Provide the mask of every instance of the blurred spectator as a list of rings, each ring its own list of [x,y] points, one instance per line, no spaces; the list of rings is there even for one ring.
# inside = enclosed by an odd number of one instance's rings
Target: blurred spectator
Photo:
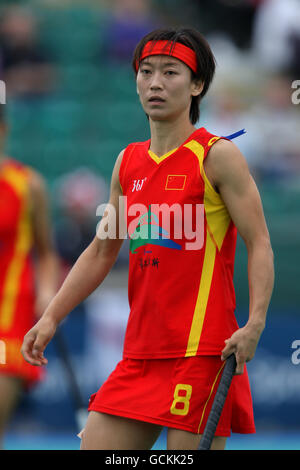
[[[254,18],[257,5],[257,1],[249,0],[236,1],[232,0],[197,0],[196,2],[198,6],[198,27],[204,35],[211,34],[218,34],[226,37],[233,41],[234,45],[241,49],[249,48],[251,44],[252,31]]]
[[[40,97],[51,92],[54,88],[54,67],[46,50],[38,44],[37,35],[37,21],[33,14],[27,9],[17,6],[10,6],[5,9],[0,18],[0,76],[6,83],[8,96],[26,98]]]
[[[66,269],[69,269],[92,240],[96,234],[96,225],[99,221],[96,215],[96,210],[99,204],[108,202],[108,190],[105,181],[99,176],[95,176],[89,168],[81,167],[57,180],[55,186],[55,191],[56,203],[60,213],[57,219],[55,230],[55,237],[58,252],[65,264]]]
[[[96,215],[97,207],[101,204],[106,204],[109,200],[109,190],[105,181],[100,175],[96,175],[87,167],[80,167],[74,171],[58,179],[54,186],[55,201],[54,202],[58,209],[58,213],[55,219],[54,237],[57,251],[61,259],[63,267],[63,279],[77,259],[95,236],[97,225],[101,220],[99,215]],[[121,268],[128,264],[129,244],[129,240],[125,239],[123,243],[114,267]]]
[[[299,68],[299,56],[295,57],[295,53],[297,46],[299,49],[300,21],[300,0],[265,0],[259,7],[257,11],[254,23],[253,38],[253,51],[256,59],[259,63],[261,67],[270,72],[279,72],[284,70],[288,70],[295,66],[294,62],[298,63]]]
[[[213,86],[208,108],[204,107],[197,127],[203,126],[218,135],[226,136],[244,128],[246,129],[246,134],[233,141],[244,154],[252,173],[256,180],[266,181],[270,179],[281,181],[300,178],[300,154],[299,107],[292,104],[291,97],[292,91],[289,77],[283,74],[271,76],[267,78],[257,75],[256,79],[249,80],[245,84],[242,78],[242,70],[235,69],[235,74],[238,78],[235,82],[233,77],[229,80],[222,75],[216,77],[216,82]]]
[[[290,41],[291,47],[292,48],[290,66],[289,65],[288,71],[293,79],[299,79],[300,77],[300,26],[298,31],[293,31],[290,37]]]
[[[248,96],[245,101],[252,101],[250,106],[242,106],[243,97],[237,98],[238,92],[225,93],[223,98],[215,99],[215,109],[213,109],[213,115],[209,114],[211,123],[218,127],[218,132],[229,133],[242,128],[246,128],[247,134],[236,141],[236,143],[245,155],[254,174],[257,178],[263,180],[272,179],[283,180],[287,178],[300,178],[300,144],[299,121],[299,110],[291,101],[291,86],[289,77],[285,75],[275,75],[256,83],[255,95],[252,95],[252,99]]]
[[[132,57],[137,42],[147,33],[158,27],[158,20],[153,17],[151,0],[113,0],[111,11],[107,19],[106,25],[101,33],[103,42],[104,54],[109,62],[123,63],[128,64]]]
[[[259,138],[256,128],[253,135],[252,122],[248,102],[248,97],[243,89],[236,84],[233,80],[231,82],[222,77],[216,77],[216,82],[213,87],[209,101],[209,105],[206,109],[204,105],[197,127],[204,127],[214,134],[222,136],[228,136],[242,129],[246,128],[246,133],[233,141],[238,147],[246,158],[253,175],[258,178],[260,175],[258,170],[260,165],[261,155],[257,148]]]
[[[256,146],[256,151],[260,156],[260,161],[257,162],[261,177],[265,179],[273,179],[283,180],[284,178],[300,180],[300,155],[299,108],[292,103],[291,98],[292,90],[289,76],[281,74],[271,76],[265,80],[261,89],[261,95],[257,97],[256,101],[248,112],[248,120],[245,124],[253,135]]]

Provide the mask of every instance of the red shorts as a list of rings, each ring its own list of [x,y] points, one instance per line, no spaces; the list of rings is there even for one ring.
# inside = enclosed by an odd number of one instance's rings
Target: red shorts
[[[209,414],[225,363],[221,361],[219,356],[195,356],[197,357],[162,359],[124,359],[118,363],[115,369],[97,392],[91,396],[88,410],[111,414],[202,434]],[[234,375],[228,394],[216,431],[217,436],[230,436],[231,432],[242,433],[255,433],[252,400],[246,366],[243,375]]]

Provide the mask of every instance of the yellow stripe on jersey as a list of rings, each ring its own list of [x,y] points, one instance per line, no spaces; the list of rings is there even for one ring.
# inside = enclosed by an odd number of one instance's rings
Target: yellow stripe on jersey
[[[206,238],[205,251],[203,265],[197,299],[188,341],[185,357],[196,356],[203,327],[204,320],[209,296],[213,274],[216,254],[216,247],[207,229]]]
[[[199,435],[201,425],[203,420],[206,408],[209,401],[213,392],[215,385],[222,370],[225,365],[225,361],[224,361],[217,374],[211,388],[210,393],[206,402],[204,406],[200,422],[198,428],[197,432]]]
[[[5,175],[3,175],[16,191],[22,200],[22,205],[19,223],[17,229],[17,233],[15,245],[15,251],[5,277],[2,297],[3,299],[0,305],[0,328],[4,331],[9,330],[13,322],[17,295],[18,293],[20,278],[26,257],[30,249],[32,241],[32,237],[30,223],[30,218],[28,202],[28,184],[27,177],[19,172],[10,168],[5,171]]]
[[[185,356],[195,356],[199,347],[211,286],[217,249],[220,251],[231,220],[226,207],[220,195],[214,189],[210,183],[204,171],[203,165],[204,155],[204,147],[198,141],[193,140],[184,145],[190,149],[195,155],[199,161],[200,173],[204,181],[205,188],[204,191],[204,207],[207,226],[205,252],[198,294],[192,322],[188,343]]]

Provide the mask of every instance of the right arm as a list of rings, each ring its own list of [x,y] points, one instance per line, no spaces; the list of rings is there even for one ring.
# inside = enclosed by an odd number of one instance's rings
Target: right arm
[[[96,235],[90,245],[85,249],[76,262],[58,292],[48,306],[41,318],[31,330],[25,335],[21,351],[25,360],[31,364],[39,366],[47,364],[47,360],[43,355],[45,348],[54,335],[58,325],[74,308],[88,297],[103,281],[111,269],[115,262],[124,239],[118,238],[119,204],[119,198],[122,194],[119,179],[119,171],[124,152],[124,149],[118,156],[112,175],[110,197],[109,204],[115,207],[117,224],[116,238],[111,238],[101,239]],[[103,217],[98,230],[101,230],[101,224],[105,223]]]

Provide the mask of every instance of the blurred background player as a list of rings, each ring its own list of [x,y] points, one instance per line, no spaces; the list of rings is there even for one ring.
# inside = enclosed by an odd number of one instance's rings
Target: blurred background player
[[[24,334],[37,320],[55,293],[57,285],[57,261],[52,247],[46,190],[44,182],[39,173],[4,154],[4,146],[7,129],[4,113],[4,105],[0,105],[0,340],[5,343],[5,364],[0,364],[0,446],[7,425],[16,407],[23,392],[39,381],[43,375],[43,370],[30,365],[23,360],[20,350]]]

